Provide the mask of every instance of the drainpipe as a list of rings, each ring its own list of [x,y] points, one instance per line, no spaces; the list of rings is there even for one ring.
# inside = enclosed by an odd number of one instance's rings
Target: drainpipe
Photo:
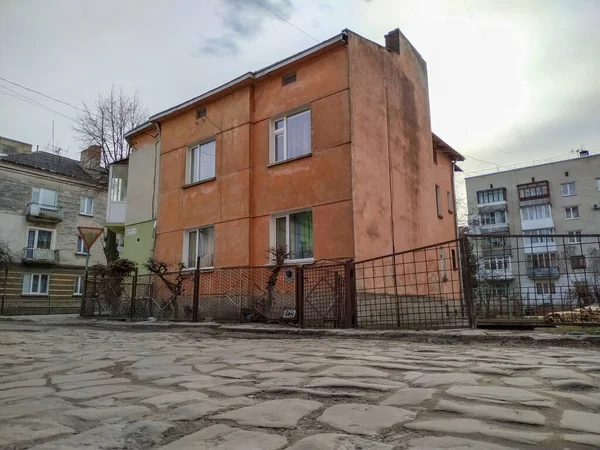
[[[156,122],[155,125],[158,135],[158,140],[155,144],[155,153],[154,164],[153,183],[152,206],[153,233],[152,231],[152,258],[156,257],[155,256],[156,238],[156,232],[157,220],[155,208],[156,187],[157,167],[157,161],[159,157],[159,148],[161,141],[161,130],[160,123]]]

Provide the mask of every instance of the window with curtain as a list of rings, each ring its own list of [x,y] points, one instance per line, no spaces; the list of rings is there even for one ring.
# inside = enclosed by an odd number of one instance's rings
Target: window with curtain
[[[92,216],[93,212],[93,198],[88,196],[81,196],[80,199],[80,214],[85,215]]]
[[[200,263],[199,268],[212,268],[214,265],[214,226],[209,227],[204,227],[187,231],[186,241],[187,240],[184,260],[187,268],[195,268],[199,257]]]
[[[216,140],[212,140],[201,144],[197,145],[189,149],[188,176],[188,183],[192,183],[213,178],[215,177]]]
[[[286,245],[290,254],[289,259],[293,260],[313,258],[313,234],[312,211],[304,211],[275,217],[275,241],[276,245]]]
[[[23,288],[22,290],[23,294],[36,295],[44,295],[48,294],[49,275],[45,274],[24,274],[23,279]]]
[[[277,162],[291,159],[311,153],[311,120],[310,109],[306,110],[275,119],[272,126],[273,130],[272,142],[273,152],[272,162]]]

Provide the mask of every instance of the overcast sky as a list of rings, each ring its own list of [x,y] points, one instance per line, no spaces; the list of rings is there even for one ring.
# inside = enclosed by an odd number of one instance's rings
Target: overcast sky
[[[320,42],[347,28],[381,44],[385,33],[398,26],[428,62],[433,130],[461,153],[473,158],[462,165],[470,173],[505,165],[566,155],[581,146],[600,153],[600,0],[258,0],[266,9],[253,0],[140,0],[91,2],[78,0],[0,0],[0,77],[76,105],[94,101],[99,91],[106,91],[114,84],[130,92],[137,91],[150,115],[202,93],[250,70],[255,70],[314,45],[315,41],[278,17],[282,17]],[[51,142],[53,119],[55,123],[55,141],[76,159],[80,150],[70,126],[76,110],[0,80],[0,135],[45,147]],[[23,100],[17,93],[58,112],[48,111]]]

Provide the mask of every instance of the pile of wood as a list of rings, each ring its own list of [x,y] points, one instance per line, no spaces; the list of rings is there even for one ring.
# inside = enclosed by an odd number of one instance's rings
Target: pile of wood
[[[545,315],[544,319],[546,323],[564,324],[565,323],[579,323],[583,322],[590,323],[598,323],[600,326],[600,307],[597,305],[593,305],[587,307],[579,308],[568,311],[558,311],[549,313]]]

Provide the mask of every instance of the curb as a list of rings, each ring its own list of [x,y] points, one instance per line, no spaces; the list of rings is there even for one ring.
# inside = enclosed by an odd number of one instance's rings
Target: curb
[[[318,329],[286,327],[273,327],[219,324],[212,322],[207,323],[149,322],[131,322],[76,319],[69,321],[47,321],[5,316],[0,318],[0,322],[22,323],[27,325],[90,328],[113,330],[154,332],[167,331],[197,331],[218,336],[235,335],[251,335],[255,338],[270,338],[277,336],[292,338],[337,338],[371,340],[396,340],[433,343],[454,344],[492,343],[506,345],[563,346],[587,346],[600,347],[600,335],[576,334],[553,334],[538,332],[529,332],[525,333],[466,329],[456,330],[371,330],[349,329]]]

